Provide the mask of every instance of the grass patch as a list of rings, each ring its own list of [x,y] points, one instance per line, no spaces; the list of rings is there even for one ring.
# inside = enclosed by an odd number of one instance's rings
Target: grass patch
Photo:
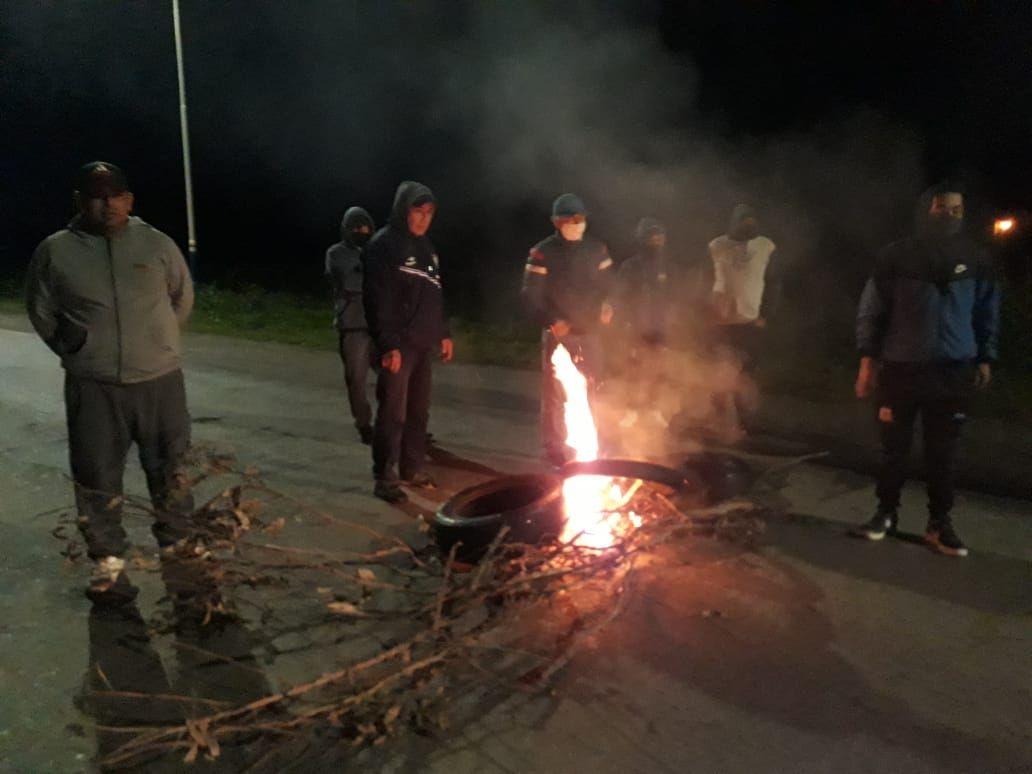
[[[208,285],[198,287],[195,308],[187,329],[193,332],[281,343],[334,352],[338,337],[332,326],[332,304],[328,298],[273,292],[252,285],[236,292]],[[822,357],[806,356],[788,342],[773,342],[768,358],[759,367],[757,377],[763,391],[817,402],[841,403],[851,401],[857,360],[851,351],[828,353]],[[539,368],[539,335],[533,326],[522,324],[490,324],[460,319],[451,320],[458,362],[503,366],[531,370]],[[1010,418],[1023,424],[1032,423],[1032,380],[1020,363],[1013,365],[1007,360],[998,368],[992,390],[977,397],[975,415]],[[0,289],[0,313],[23,314],[25,309],[20,289],[6,282]],[[1025,340],[1012,341],[1008,355],[1024,355]],[[1012,308],[1004,327],[1011,336],[1015,336]]]
[[[855,401],[854,386],[859,357],[851,352],[837,352],[822,359],[802,356],[797,353],[772,349],[768,361],[759,365],[756,376],[762,393],[788,395],[815,403],[846,403]],[[1006,363],[994,366],[992,386],[988,391],[975,393],[972,416],[1012,420],[1021,424],[1032,424],[1032,377],[1020,367]]]
[[[332,326],[332,303],[330,299],[267,291],[257,286],[250,286],[238,291],[223,289],[211,284],[197,287],[195,306],[187,327],[189,332],[282,343],[314,349],[336,351],[338,335]],[[539,336],[533,326],[510,324],[488,324],[454,318],[451,322],[457,361],[461,362],[531,369],[539,367]],[[19,289],[3,287],[0,291],[0,313],[23,314],[26,309]]]
[[[11,314],[21,314],[25,313],[25,301],[19,297],[4,296],[0,298],[0,313]]]
[[[239,292],[220,289],[211,284],[197,287],[195,307],[188,324],[188,331],[263,341],[271,341],[317,349],[333,350],[336,346],[336,333],[332,328],[332,307],[330,301],[284,293],[269,292],[253,285]]]
[[[271,292],[255,287],[236,292],[208,286],[198,288],[195,308],[189,324],[189,331],[264,341],[272,341],[323,350],[334,350],[337,346],[337,335],[332,326],[332,305],[330,300]],[[452,321],[452,331],[456,349],[456,360],[462,362],[523,368],[536,368],[539,359],[538,338],[533,327],[513,325],[493,325],[457,319]]]

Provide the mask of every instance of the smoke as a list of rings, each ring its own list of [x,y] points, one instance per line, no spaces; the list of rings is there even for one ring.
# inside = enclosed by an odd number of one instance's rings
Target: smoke
[[[791,263],[801,297],[818,297],[834,307],[826,314],[840,317],[852,307],[869,259],[883,241],[904,229],[914,197],[923,185],[922,150],[915,133],[872,110],[859,110],[808,129],[760,138],[732,134],[696,108],[699,74],[686,58],[668,52],[652,20],[634,12],[601,11],[587,3],[559,19],[534,4],[476,4],[466,20],[466,33],[436,62],[442,75],[435,114],[465,132],[475,158],[473,179],[447,180],[445,192],[468,200],[470,186],[476,191],[477,228],[504,237],[484,240],[489,255],[480,257],[478,294],[497,315],[497,298],[511,299],[527,247],[549,233],[548,208],[554,195],[572,189],[589,203],[592,232],[606,240],[619,260],[633,252],[633,225],[645,214],[663,219],[671,233],[671,251],[682,264],[699,267],[707,262],[706,244],[724,231],[732,205],[745,200],[759,209],[765,231],[780,245],[779,259]],[[824,309],[806,313],[814,324],[823,324]],[[517,231],[504,221],[524,212]]]
[[[347,205],[362,204],[382,223],[399,179],[418,178],[436,188],[442,207],[434,230],[452,299],[463,316],[514,319],[520,269],[528,247],[549,232],[548,207],[556,194],[573,189],[590,203],[593,231],[609,242],[617,259],[630,254],[633,224],[644,214],[658,216],[670,227],[672,252],[687,264],[705,262],[705,243],[723,231],[732,205],[748,200],[760,211],[765,227],[807,283],[819,276],[837,303],[852,304],[861,258],[899,231],[914,195],[924,183],[916,134],[874,111],[862,110],[776,136],[757,137],[697,104],[703,77],[686,55],[672,53],[663,40],[658,3],[459,3],[431,0],[415,3],[184,3],[183,20],[202,261],[215,275],[239,272],[294,285],[319,283],[319,259]],[[41,187],[50,191],[42,215],[59,224],[67,212],[67,179],[77,163],[101,156],[126,165],[134,181],[142,214],[182,239],[175,80],[170,14],[164,2],[136,5],[27,3],[14,4],[3,20],[13,53],[6,71],[15,94],[25,156],[47,160]],[[757,127],[767,127],[770,99],[757,99]],[[38,170],[17,167],[12,177],[25,182]],[[735,67],[734,47],[728,44],[728,67]],[[297,271],[309,260],[311,274]]]

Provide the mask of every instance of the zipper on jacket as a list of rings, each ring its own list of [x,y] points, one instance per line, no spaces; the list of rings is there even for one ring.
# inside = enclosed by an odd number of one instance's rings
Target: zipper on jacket
[[[109,261],[109,267],[112,286],[112,292],[115,318],[117,350],[117,379],[118,383],[122,383],[122,335],[115,268],[112,242],[110,238],[106,238],[106,242]]]

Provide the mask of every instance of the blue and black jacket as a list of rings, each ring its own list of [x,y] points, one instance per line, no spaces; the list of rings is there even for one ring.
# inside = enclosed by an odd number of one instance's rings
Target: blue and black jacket
[[[890,362],[913,363],[946,362],[991,362],[996,359],[999,324],[1000,290],[985,250],[964,235],[937,237],[920,232],[915,236],[895,242],[883,249],[862,293],[856,321],[857,346],[861,354]]]

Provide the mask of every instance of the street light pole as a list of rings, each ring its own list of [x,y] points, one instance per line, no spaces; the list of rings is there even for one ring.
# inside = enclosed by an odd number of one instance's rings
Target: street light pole
[[[182,39],[180,20],[179,0],[172,0],[174,31],[178,81],[179,107],[187,216],[188,238],[188,259],[191,273],[196,279],[197,267],[197,248],[195,227],[191,162],[189,142]]]

